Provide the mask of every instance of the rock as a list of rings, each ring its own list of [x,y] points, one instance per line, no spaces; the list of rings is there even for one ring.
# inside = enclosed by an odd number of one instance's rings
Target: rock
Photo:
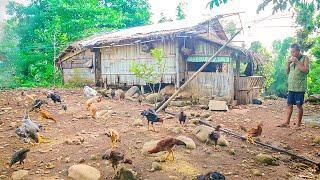
[[[99,180],[101,175],[99,170],[90,166],[83,164],[77,164],[79,165],[74,165],[69,168],[68,171],[68,177],[70,177],[76,180]]]
[[[169,176],[169,178],[168,176],[169,180],[179,180],[179,177],[175,176]]]
[[[91,155],[90,160],[97,161],[95,160],[99,160],[98,159],[97,155]]]
[[[205,106],[206,108],[209,104],[210,98],[208,97],[203,97],[199,98],[199,104]]]
[[[277,100],[279,98],[275,95],[270,95],[270,99],[275,100]]]
[[[320,136],[316,136],[313,141],[314,143],[319,144],[320,144]]]
[[[120,96],[120,94],[124,92],[122,89],[118,89],[115,91],[115,95],[118,99]]]
[[[159,102],[163,101],[163,96],[161,96],[161,95],[157,93],[152,93],[154,94],[150,94],[146,97],[146,101],[153,104],[157,102],[155,101]]]
[[[53,163],[48,163],[45,168],[47,169],[51,169],[55,168],[55,164]]]
[[[141,119],[135,119],[133,123],[134,126],[143,126],[143,120]]]
[[[153,162],[152,165],[152,167],[150,171],[153,171],[151,172],[162,170],[162,168],[161,164],[157,162]]]
[[[17,170],[19,171],[14,171],[12,174],[12,179],[15,180],[20,180],[26,178],[27,175],[28,177],[29,172],[25,170]]]
[[[16,122],[11,122],[9,125],[9,127],[14,128],[18,125],[17,124]]]
[[[212,115],[209,113],[204,113],[200,115],[202,118],[208,118]]]
[[[229,149],[229,151],[228,151],[230,155],[236,155],[236,153],[235,149]]]
[[[69,163],[70,161],[70,157],[66,157],[64,160],[65,163]]]
[[[140,93],[140,91],[139,87],[135,86],[133,86],[125,93],[125,97],[132,97],[134,94],[139,93]]]
[[[194,129],[192,133],[202,142],[205,142],[207,140],[208,136],[214,129],[207,126],[201,125],[199,126],[198,126]]]
[[[227,103],[228,102],[224,101],[210,100],[209,103],[209,110],[214,111],[227,111],[229,110],[227,104]]]
[[[129,169],[124,168],[126,167],[121,167],[121,168],[117,170],[117,171],[113,177],[114,180],[137,180],[137,173]]]
[[[187,105],[188,104],[184,101],[171,101],[170,104],[172,106],[182,107]]]
[[[9,178],[5,175],[0,175],[0,179],[7,179]]]
[[[263,164],[272,165],[276,165],[276,159],[271,156],[272,155],[265,154],[259,153],[261,154],[256,155],[255,159],[257,159],[255,160]]]
[[[173,95],[175,91],[175,87],[172,85],[167,85],[169,86],[165,86],[162,90],[161,88],[160,93],[163,97],[165,95],[169,95],[169,96]]]
[[[80,163],[84,163],[85,162],[85,158],[80,158],[78,162]]]
[[[85,86],[84,89],[84,94],[86,98],[90,98],[96,96],[97,95],[97,91],[88,86]]]
[[[224,147],[229,146],[229,143],[224,136],[221,136],[218,140],[217,144],[220,146]]]
[[[142,148],[142,154],[147,155],[149,150],[150,150],[156,147],[156,146],[159,141],[160,140],[150,140],[152,141],[145,142]]]
[[[196,144],[195,143],[191,138],[184,136],[178,136],[176,139],[183,141],[186,145],[187,148],[190,149],[195,149],[196,148]]]
[[[72,145],[72,141],[69,139],[65,140],[64,143],[68,145]]]
[[[254,176],[262,176],[262,172],[260,170],[256,169],[255,168],[252,172]]]
[[[176,134],[180,134],[184,132],[182,128],[180,127],[171,127],[167,129],[169,130],[167,131],[169,131]]]

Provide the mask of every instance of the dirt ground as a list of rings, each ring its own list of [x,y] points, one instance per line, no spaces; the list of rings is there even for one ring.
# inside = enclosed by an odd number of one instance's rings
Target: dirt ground
[[[191,131],[195,128],[190,119],[187,126],[181,128],[185,131],[180,134],[176,134],[170,131],[170,127],[180,126],[176,117],[165,120],[164,124],[155,124],[156,132],[147,131],[147,121],[143,120],[144,126],[133,126],[133,121],[138,118],[142,118],[139,113],[150,106],[146,104],[140,105],[136,102],[128,101],[124,102],[105,100],[98,105],[99,109],[105,109],[109,108],[117,114],[103,119],[92,119],[84,104],[86,100],[81,89],[55,89],[61,94],[63,101],[68,107],[66,114],[61,108],[61,104],[55,104],[48,99],[49,104],[44,108],[56,114],[59,120],[57,123],[50,120],[42,120],[37,113],[31,112],[30,117],[44,126],[43,135],[53,142],[32,146],[23,143],[15,134],[15,127],[21,124],[21,120],[24,113],[23,102],[18,107],[17,102],[21,100],[21,90],[0,91],[0,178],[10,179],[12,172],[16,170],[24,169],[29,171],[30,179],[36,179],[41,177],[61,179],[68,179],[66,175],[69,167],[81,161],[100,170],[103,178],[111,179],[114,172],[112,168],[101,160],[101,156],[107,149],[111,148],[111,142],[104,134],[109,127],[120,131],[121,140],[119,149],[127,155],[125,156],[133,161],[133,165],[125,164],[120,165],[134,170],[144,179],[191,179],[197,175],[212,171],[219,171],[229,179],[320,179],[320,177],[311,166],[306,167],[301,165],[298,161],[290,159],[290,157],[258,146],[252,145],[231,136],[225,135],[230,144],[228,147],[222,147],[220,152],[213,151],[213,146],[206,146],[195,138]],[[314,137],[320,135],[319,124],[307,122],[302,130],[295,130],[291,128],[275,128],[284,119],[286,101],[282,100],[265,100],[262,106],[247,105],[225,112],[212,112],[195,107],[185,107],[185,113],[202,117],[211,114],[211,124],[222,124],[224,128],[243,134],[238,126],[255,127],[261,120],[264,124],[260,140],[279,147],[289,149],[313,160],[320,162],[320,157],[315,156],[320,150],[320,145],[313,142]],[[144,143],[151,140],[156,140],[167,137],[175,137],[181,134],[191,138],[195,141],[197,148],[192,150],[177,146],[174,150],[177,157],[175,161],[161,163],[163,168],[161,171],[150,172],[151,165],[155,158],[151,156],[145,156],[141,154],[141,149]],[[22,147],[30,147],[31,149],[24,165],[17,164],[9,168],[8,163],[13,152]],[[267,153],[279,158],[278,165],[270,166],[260,164],[253,159],[260,153]],[[320,106],[305,104],[305,119],[316,118],[319,123],[320,119]],[[47,89],[28,89],[26,94],[34,94],[38,97],[45,98],[42,94]],[[178,107],[169,107],[167,111],[175,113],[180,112]],[[252,175],[255,170],[261,171],[262,176]],[[230,152],[231,148],[236,152],[233,156]],[[168,114],[160,113],[163,118]],[[83,143],[79,143],[79,139],[84,139]]]

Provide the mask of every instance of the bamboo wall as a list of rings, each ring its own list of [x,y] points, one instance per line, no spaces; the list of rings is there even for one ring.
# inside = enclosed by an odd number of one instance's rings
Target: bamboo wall
[[[151,57],[150,53],[142,52],[142,44],[136,44],[138,45],[124,46],[114,47],[110,48],[106,47],[101,49],[101,53],[102,75],[103,81],[107,83],[107,85],[119,85],[123,84],[130,85],[145,85],[145,82],[141,79],[136,78],[129,70],[131,62],[134,61],[138,63],[145,63],[148,65],[154,64],[155,60]],[[154,43],[155,47],[163,49],[164,53],[164,57],[165,65],[166,69],[162,78],[163,83],[176,83],[176,73],[175,69],[176,53],[175,45],[174,41],[166,41]]]
[[[92,53],[89,49],[63,62],[62,63],[63,75],[64,81],[65,83],[77,81],[75,82],[94,83],[95,83],[95,77],[94,70],[93,68],[89,68],[84,66],[88,62],[93,60],[93,51]]]

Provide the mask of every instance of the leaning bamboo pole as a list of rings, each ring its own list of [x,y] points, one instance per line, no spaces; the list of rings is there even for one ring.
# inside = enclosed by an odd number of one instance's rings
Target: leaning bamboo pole
[[[159,112],[171,102],[186,86],[202,71],[205,67],[209,65],[216,56],[232,41],[243,29],[244,28],[240,28],[223,46],[217,51],[216,50],[215,54],[210,57],[205,64],[196,71],[181,87],[176,90],[174,94],[159,108],[158,108],[156,112],[158,113]]]
[[[317,171],[320,171],[320,163],[318,162],[316,162],[310,159],[294,153],[287,151],[284,149],[272,146],[272,145],[267,144],[260,141],[253,141],[257,144],[261,146],[266,147],[279,152],[284,153],[293,157],[297,159],[299,159],[305,162],[312,164],[316,166]],[[220,132],[221,131],[225,133],[240,139],[243,140],[247,140],[247,138],[243,136],[233,132],[229,130],[224,128],[220,128]],[[204,125],[207,126],[215,128],[214,127],[214,126],[209,124],[206,122],[200,120],[199,123]]]

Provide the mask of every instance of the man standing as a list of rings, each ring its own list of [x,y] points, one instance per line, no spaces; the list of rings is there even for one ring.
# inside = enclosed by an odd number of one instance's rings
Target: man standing
[[[291,56],[287,62],[286,71],[288,75],[288,85],[287,110],[287,114],[285,123],[282,124],[277,127],[289,127],[291,117],[293,110],[293,105],[297,105],[298,110],[297,119],[297,127],[300,127],[301,125],[302,118],[303,114],[303,108],[302,106],[304,102],[304,94],[306,90],[307,86],[307,75],[309,71],[309,58],[306,56],[301,54],[301,48],[299,44],[292,44],[290,48]]]

